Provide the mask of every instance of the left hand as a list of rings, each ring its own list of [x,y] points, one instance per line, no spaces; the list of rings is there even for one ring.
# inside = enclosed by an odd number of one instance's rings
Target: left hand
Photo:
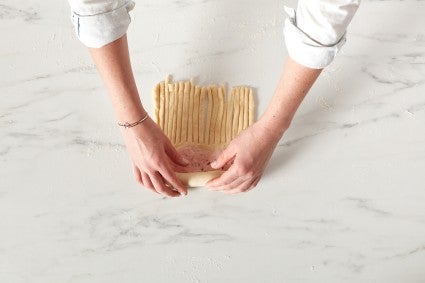
[[[210,181],[206,185],[209,190],[218,191],[228,194],[232,194],[241,192],[245,192],[255,187],[261,178],[264,171],[271,157],[274,150],[282,135],[275,133],[267,127],[265,122],[260,120],[240,133],[237,137],[232,140],[228,146],[211,165],[215,169],[223,167],[225,164],[232,163],[229,169],[219,177]]]

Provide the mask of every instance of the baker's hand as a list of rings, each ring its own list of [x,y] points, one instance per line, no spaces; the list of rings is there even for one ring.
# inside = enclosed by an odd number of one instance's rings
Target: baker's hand
[[[256,186],[260,179],[269,161],[276,146],[280,139],[281,135],[272,132],[262,121],[258,121],[243,131],[235,138],[231,142],[228,146],[211,165],[215,169],[223,167],[225,164],[232,163],[229,169],[219,177],[210,181],[206,185],[209,190],[219,191],[230,194],[248,191]]]
[[[125,142],[133,164],[133,172],[138,183],[154,192],[167,196],[172,197],[183,195],[187,195],[187,189],[180,181],[173,170],[173,163],[184,166],[189,164],[176,150],[169,140],[154,121],[150,117],[143,122],[133,127],[127,128],[122,127],[121,131],[123,135]]]

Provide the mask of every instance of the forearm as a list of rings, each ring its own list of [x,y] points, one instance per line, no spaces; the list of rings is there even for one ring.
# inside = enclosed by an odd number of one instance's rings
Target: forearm
[[[323,69],[311,69],[297,63],[289,57],[287,58],[283,71],[276,89],[271,101],[260,120],[265,122],[267,126],[272,132],[282,136],[284,132],[289,126],[296,112],[302,101],[320,74]]]
[[[138,93],[131,66],[126,35],[100,48],[89,48],[91,55],[102,78],[108,90],[109,95],[111,99],[117,120],[121,123],[127,122],[131,123],[140,119],[145,112]]]

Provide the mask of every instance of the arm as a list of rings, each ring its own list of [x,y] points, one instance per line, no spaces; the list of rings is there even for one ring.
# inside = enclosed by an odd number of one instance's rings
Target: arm
[[[304,98],[324,68],[331,63],[345,41],[346,29],[358,7],[360,0],[299,0],[296,14],[293,9],[286,8],[289,17],[285,23],[284,34],[289,57],[286,61],[283,72],[271,101],[262,117],[255,124],[248,128],[232,141],[212,165],[216,169],[229,162],[233,162],[229,169],[222,176],[207,183],[208,189],[232,193],[244,192],[256,186],[260,179],[279,140],[290,125],[296,111]]]
[[[130,20],[128,12],[134,7],[134,2],[127,0],[69,0],[72,10],[72,20],[75,26],[76,33],[81,42],[87,46],[99,72],[108,90],[118,122],[123,123],[127,122],[132,123],[142,118],[146,112],[140,100],[133,74],[130,61],[126,33]],[[170,196],[187,195],[187,190],[180,182],[171,168],[172,162],[183,166],[187,164],[177,152],[168,139],[154,122],[149,118],[142,123],[130,128],[121,127],[122,134],[133,165],[133,171],[136,179],[139,183],[155,192]]]
[[[219,168],[234,158],[232,166],[220,178],[210,181],[207,185],[211,190],[222,191],[226,193],[236,193],[249,190],[256,186],[260,179],[277,144],[284,133],[290,125],[296,111],[307,93],[321,72],[321,69],[312,69],[299,64],[290,58],[288,58],[274,94],[265,112],[259,120],[233,140],[216,161],[212,164],[214,168]]]
[[[186,165],[186,163],[180,156],[167,138],[152,119],[149,118],[142,123],[130,128],[120,128],[133,163],[133,171],[138,182],[146,187],[169,196],[187,195],[187,190],[182,184],[176,176],[171,166],[172,162],[182,165]],[[126,36],[124,36],[115,41],[100,48],[90,48],[90,52],[100,74],[104,81],[109,93],[117,119],[122,123],[128,122],[131,123],[137,121],[143,117],[146,112],[140,100],[131,67]],[[177,192],[171,189],[166,183],[170,184],[179,191]]]
[[[284,68],[273,97],[261,119],[260,117],[260,122],[264,124],[266,128],[270,129],[272,133],[276,133],[276,135],[280,140],[285,130],[289,127],[295,113],[306,95],[320,74],[323,69],[314,69],[306,67],[296,62],[289,57],[286,61]]]

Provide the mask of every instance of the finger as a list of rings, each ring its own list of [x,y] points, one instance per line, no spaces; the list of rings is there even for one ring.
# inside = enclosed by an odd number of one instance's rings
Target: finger
[[[221,176],[207,182],[206,186],[210,188],[215,187],[227,185],[231,183],[239,177],[241,177],[237,174],[236,170],[236,166],[234,163],[228,170],[224,172]]]
[[[178,192],[173,190],[165,185],[165,183],[162,177],[159,172],[152,173],[154,174],[149,175],[150,179],[151,180],[155,190],[159,193],[160,193],[167,196],[173,197],[181,195]]]
[[[258,178],[253,182],[252,187],[252,188],[256,187],[261,179],[262,176],[258,176],[260,177],[256,177]]]
[[[140,171],[137,167],[138,166],[133,165],[133,173],[135,178],[137,182],[138,183],[143,186],[144,186],[144,184]]]
[[[256,187],[261,178],[261,176],[260,176],[256,178],[248,188],[243,191],[244,192],[250,191],[251,190]]]
[[[223,193],[228,194],[234,194],[248,191],[252,186],[252,185],[256,180],[249,179],[244,182],[243,182],[238,186],[230,190],[226,190],[222,191]]]
[[[219,186],[209,188],[209,190],[214,191],[232,190],[233,189],[237,187],[242,183],[246,181],[246,178],[239,177],[232,182],[228,184],[226,184]]]
[[[165,151],[168,156],[171,160],[172,161],[178,165],[185,166],[189,165],[189,161],[180,154],[170,142],[167,142],[165,146]]]
[[[182,195],[187,195],[187,189],[177,177],[174,171],[173,171],[166,165],[165,164],[160,173],[169,184],[173,187]]]
[[[149,189],[156,193],[158,193],[153,187],[153,186],[149,178],[145,173],[141,173],[138,167],[134,165],[133,168],[134,175],[137,182],[138,183],[144,187]]]
[[[232,148],[232,147],[229,146],[221,152],[217,159],[211,163],[211,167],[215,169],[221,168],[222,167],[232,159],[234,158],[236,154]]]
[[[159,194],[154,188],[154,187],[149,177],[146,173],[143,173],[141,174],[143,182],[145,188],[147,188],[156,193]]]

